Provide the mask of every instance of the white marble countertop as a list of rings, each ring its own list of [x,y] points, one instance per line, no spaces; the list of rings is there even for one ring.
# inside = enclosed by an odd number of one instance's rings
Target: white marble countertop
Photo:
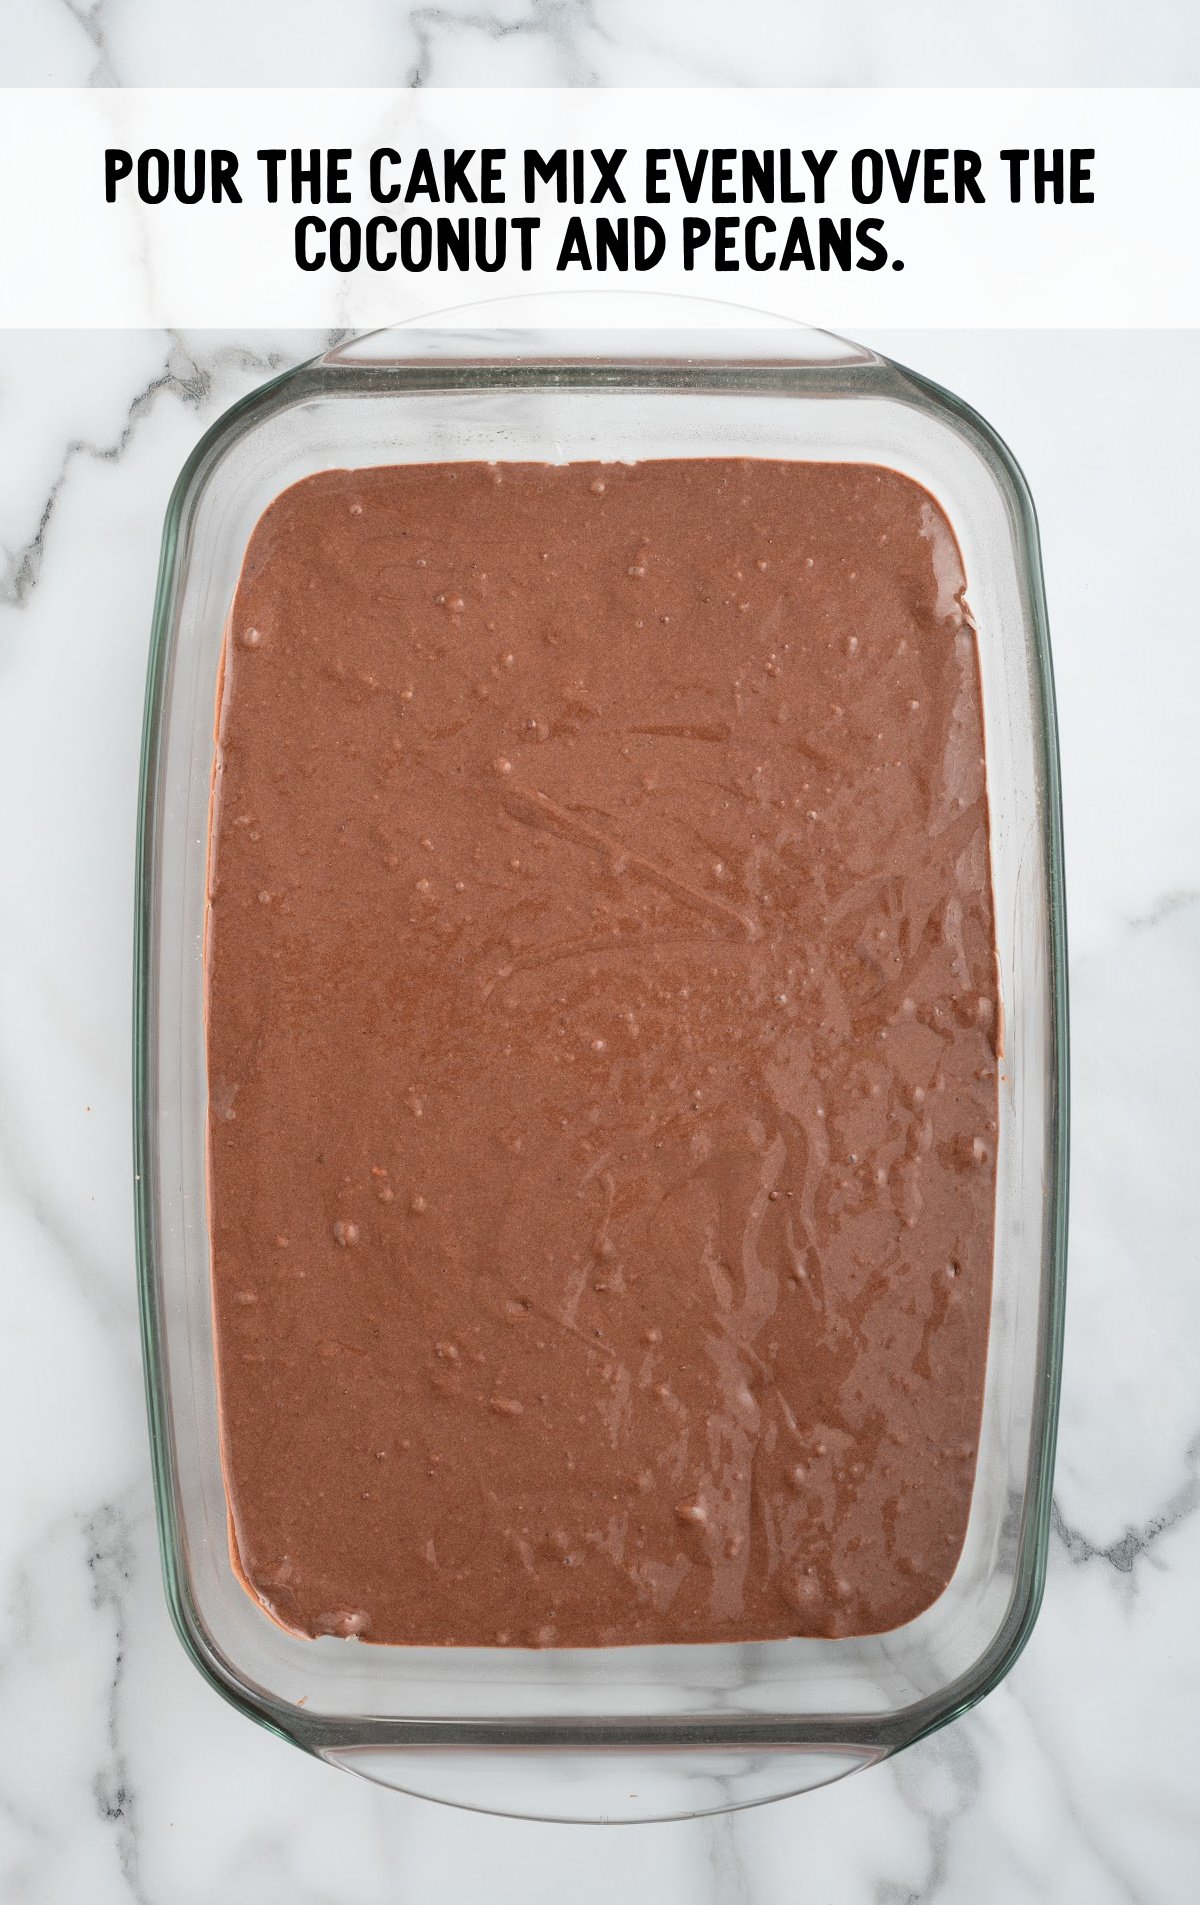
[[[447,0],[421,6],[398,0],[292,0],[6,0],[0,11],[0,82],[6,85],[195,86],[724,86],[1183,86],[1200,78],[1200,42],[1190,1],[1011,0],[989,6],[953,0],[850,0],[820,6],[813,0],[709,0]]]
[[[1028,473],[1041,516],[1060,702],[1072,953],[1074,1134],[1069,1316],[1055,1524],[1044,1610],[1030,1645],[1007,1681],[973,1714],[883,1767],[806,1797],[712,1822],[603,1831],[473,1817],[371,1788],[294,1753],[221,1704],[186,1661],[165,1615],[153,1523],[133,1282],[129,1085],[133,835],[144,672],[161,515],[177,469],[206,424],[262,377],[318,347],[316,338],[143,334],[0,336],[0,1243],[9,1314],[0,1357],[0,1902],[4,1905],[391,1905],[553,1902],[751,1905],[1185,1905],[1200,1894],[1200,1276],[1196,1275],[1194,1070],[1200,1043],[1200,790],[1193,700],[1200,686],[1194,570],[1200,371],[1195,335],[914,334],[869,339],[961,392],[1003,431]],[[936,69],[924,71],[894,9],[862,1],[813,21],[765,4],[753,35],[745,13],[698,0],[635,8],[625,0],[514,0],[411,9],[361,0],[330,42],[316,0],[296,0],[278,42],[231,0],[209,0],[201,38],[180,32],[181,7],[146,0],[12,0],[0,20],[0,77],[9,83],[612,82],[800,82],[1189,82],[1198,64],[1186,5],[1147,0],[1126,29],[1081,1],[1018,5],[973,38],[952,0],[911,8]]]

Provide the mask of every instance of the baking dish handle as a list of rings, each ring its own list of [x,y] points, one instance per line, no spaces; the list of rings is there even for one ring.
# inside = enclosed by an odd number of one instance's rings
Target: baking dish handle
[[[796,1795],[831,1783],[886,1757],[885,1751],[853,1745],[737,1748],[701,1744],[672,1750],[581,1747],[437,1747],[430,1749],[364,1745],[325,1749],[319,1755],[330,1763],[411,1795],[493,1814],[561,1823],[625,1823],[679,1820],[724,1812]]]
[[[627,359],[675,357],[697,360],[768,362],[775,360],[831,369],[874,365],[883,360],[867,348],[784,315],[750,306],[677,294],[585,290],[549,294],[518,294],[426,312],[381,329],[346,335],[315,361],[327,369],[362,368],[452,356],[458,362],[476,354],[480,361],[572,357]]]

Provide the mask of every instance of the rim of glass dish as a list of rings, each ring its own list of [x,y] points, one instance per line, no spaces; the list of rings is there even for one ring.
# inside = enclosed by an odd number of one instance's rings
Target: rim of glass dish
[[[855,1744],[883,1756],[912,1744],[958,1718],[991,1692],[1017,1661],[1035,1625],[1045,1586],[1062,1363],[1068,1204],[1069,1094],[1067,958],[1060,763],[1054,683],[1036,511],[1022,468],[995,429],[963,400],[921,374],[872,353],[849,364],[805,361],[795,333],[782,335],[779,356],[738,352],[735,331],[723,358],[688,357],[688,332],[670,334],[672,349],[613,356],[573,352],[569,334],[544,334],[550,347],[531,355],[504,356],[502,334],[490,336],[498,354],[480,354],[477,336],[442,333],[457,350],[437,359],[400,355],[383,364],[311,359],[264,383],[229,407],[204,433],[180,471],[167,506],[153,609],[142,736],[135,879],[133,1042],[133,1133],[136,1246],[142,1350],[160,1556],[169,1611],[184,1650],[217,1692],[271,1732],[312,1753],[352,1744],[521,1748],[545,1746],[642,1750]],[[193,1603],[182,1555],[163,1345],[157,1226],[157,1115],[154,941],[158,836],[157,790],[165,686],[182,552],[198,496],[232,442],[280,410],[318,394],[490,389],[518,388],[687,390],[731,394],[887,395],[903,404],[948,415],[999,479],[1014,507],[1024,555],[1036,662],[1033,684],[1043,794],[1051,1043],[1036,1402],[1015,1586],[1005,1618],[972,1667],[951,1683],[894,1714],[667,1719],[582,1718],[413,1720],[311,1716],[247,1685],[213,1643]],[[420,337],[399,332],[396,345],[419,347]]]

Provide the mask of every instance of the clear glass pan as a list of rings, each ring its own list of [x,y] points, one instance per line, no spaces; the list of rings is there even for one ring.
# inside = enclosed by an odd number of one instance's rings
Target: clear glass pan
[[[136,928],[135,1051],[137,1210],[143,1333],[158,1513],[168,1598],[182,1640],[201,1671],[242,1710],[311,1752],[399,1788],[489,1810],[563,1819],[678,1817],[749,1804],[816,1786],[909,1744],[978,1701],[1011,1666],[1035,1621],[1044,1575],[1060,1362],[1066,1230],[1067,1040],[1059,784],[1050,660],[1034,512],[1021,472],[989,426],[956,399],[876,355],[811,332],[490,333],[386,332],[348,344],[266,386],[228,412],[200,443],[180,475],[166,518],[150,660],[144,746]],[[959,535],[981,650],[1005,1052],[1001,1081],[993,1303],[978,1471],[963,1556],[945,1593],[913,1623],[877,1638],[606,1650],[411,1649],[296,1638],[276,1626],[243,1591],[230,1562],[217,1429],[205,1185],[206,1117],[202,944],[217,672],[227,617],[247,540],[260,513],[282,489],[321,468],[446,459],[553,460],[714,455],[881,462],[913,477],[936,494]]]

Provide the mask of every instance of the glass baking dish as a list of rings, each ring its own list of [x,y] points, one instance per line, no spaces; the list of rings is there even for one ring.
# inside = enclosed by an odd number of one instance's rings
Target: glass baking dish
[[[992,430],[957,399],[873,353],[815,333],[540,334],[433,331],[363,337],[267,385],[230,410],[204,437],[182,471],[167,512],[150,656],[141,791],[135,971],[135,1146],[142,1325],[158,1517],[168,1600],[184,1646],[205,1676],[240,1709],[315,1755],[401,1789],[489,1810],[556,1819],[667,1818],[722,1810],[808,1789],[883,1758],[949,1721],[987,1693],[1011,1666],[1034,1623],[1043,1584],[1060,1366],[1066,1222],[1067,1040],[1059,785],[1050,661],[1034,511],[1020,470]],[[624,459],[713,455],[883,462],[935,493],[960,538],[981,654],[1004,1047],[1001,1073],[993,1298],[977,1476],[963,1553],[947,1590],[916,1621],[879,1637],[591,1650],[419,1649],[297,1637],[277,1626],[248,1596],[231,1566],[218,1438],[207,1222],[203,945],[208,821],[218,674],[224,631],[244,551],[258,516],[283,488],[321,469],[407,461]]]

